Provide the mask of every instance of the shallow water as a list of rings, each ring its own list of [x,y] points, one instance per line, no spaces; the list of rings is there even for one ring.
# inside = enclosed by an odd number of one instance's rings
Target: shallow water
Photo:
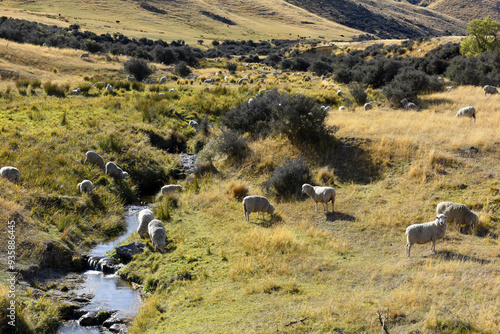
[[[109,275],[104,275],[101,271],[89,270],[81,274],[85,281],[80,289],[72,291],[79,293],[93,293],[95,297],[91,299],[91,303],[81,309],[84,310],[95,311],[106,310],[118,310],[125,318],[132,318],[137,314],[140,304],[140,295],[139,291],[135,290],[124,280],[115,274]],[[126,227],[126,232],[121,236],[113,240],[98,245],[92,249],[89,255],[94,256],[106,256],[106,253],[111,250],[137,230],[138,223],[137,218],[137,213],[141,210],[149,207],[139,206],[127,206],[125,215]],[[58,329],[57,333],[62,334],[71,334],[110,333],[105,329],[101,329],[97,326],[87,327],[80,327],[76,321],[66,321]]]

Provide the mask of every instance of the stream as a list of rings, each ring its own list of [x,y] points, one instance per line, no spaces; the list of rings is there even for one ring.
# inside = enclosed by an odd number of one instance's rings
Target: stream
[[[117,319],[132,319],[138,312],[140,304],[140,291],[133,289],[129,283],[119,277],[116,273],[110,274],[103,273],[103,271],[90,269],[80,274],[85,282],[75,290],[70,291],[76,294],[94,294],[94,297],[90,299],[90,303],[78,310],[82,315],[89,312],[110,311],[118,311],[111,317]],[[148,206],[126,206],[125,218],[126,226],[126,232],[116,239],[98,244],[89,253],[89,266],[96,268],[96,261],[92,262],[94,258],[98,259],[102,257],[106,258],[106,253],[112,250],[136,231],[138,226],[137,213]],[[125,325],[116,326],[109,329],[102,326],[80,326],[78,322],[83,318],[79,320],[71,320],[63,322],[57,330],[57,334],[70,334],[107,333],[118,332],[122,332]]]

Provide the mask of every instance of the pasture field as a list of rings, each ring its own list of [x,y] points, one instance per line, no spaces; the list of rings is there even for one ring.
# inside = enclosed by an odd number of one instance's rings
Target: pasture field
[[[77,268],[82,254],[97,241],[121,232],[122,205],[138,201],[140,196],[154,196],[161,185],[176,181],[180,162],[172,147],[157,139],[186,146],[184,152],[194,152],[198,142],[207,144],[222,133],[217,121],[221,115],[266,88],[314,97],[321,103],[333,105],[326,122],[335,128],[336,141],[329,147],[325,145],[305,149],[278,135],[248,140],[249,151],[238,164],[223,154],[214,154],[211,161],[218,173],[200,173],[191,181],[181,181],[186,190],[175,197],[155,198],[155,212],[161,216],[167,230],[167,253],[161,254],[149,247],[120,272],[122,276],[141,285],[145,297],[138,316],[132,322],[130,333],[379,333],[383,318],[390,333],[496,333],[500,331],[500,245],[498,240],[500,215],[500,112],[500,95],[484,96],[481,87],[460,86],[448,91],[420,96],[419,113],[390,108],[377,91],[369,91],[369,98],[375,100],[375,109],[365,112],[361,106],[351,105],[347,111],[337,111],[342,102],[335,92],[340,88],[349,95],[348,87],[313,76],[311,81],[286,73],[265,77],[241,64],[227,81],[217,77],[214,84],[205,84],[202,79],[227,71],[211,60],[194,70],[198,80],[178,79],[169,67],[158,65],[154,77],[169,76],[166,84],[127,84],[121,58],[80,60],[77,52],[9,43],[8,47],[0,47],[2,66],[18,76],[18,81],[3,79],[0,86],[0,165],[13,165],[21,170],[21,182],[17,185],[0,178],[0,222],[16,219],[20,270],[38,263],[58,253],[57,261],[64,266]],[[279,166],[302,155],[315,183],[333,186],[337,192],[334,213],[314,212],[314,202],[307,197],[284,199],[266,194],[261,186]],[[462,202],[478,214],[481,223],[470,231],[450,224],[446,237],[437,242],[435,255],[430,252],[430,244],[413,246],[411,258],[405,257],[405,228],[411,224],[432,221],[439,201]],[[36,296],[28,286],[17,300],[25,307],[18,312],[29,332],[50,332],[58,318],[57,304]],[[266,195],[276,208],[276,216],[257,220],[254,212],[246,223],[237,189],[248,189],[249,194]],[[128,181],[114,181],[95,167],[82,164],[87,150],[99,151],[107,161],[115,161],[132,175]],[[212,125],[208,134],[198,133],[186,124],[207,114]],[[92,180],[97,188],[92,196],[81,196],[75,186],[84,179]],[[453,118],[460,106],[476,106],[478,119]],[[64,98],[48,96],[42,87],[49,81],[67,91]],[[70,96],[69,89],[86,86],[89,95]],[[117,88],[110,94],[94,82],[112,82]],[[3,287],[0,293],[2,306],[6,303],[8,291]],[[238,78],[250,75],[249,84],[237,85]],[[2,252],[0,263],[3,274],[7,259]],[[6,234],[0,234],[0,244],[6,243]],[[128,241],[140,240],[135,233]]]

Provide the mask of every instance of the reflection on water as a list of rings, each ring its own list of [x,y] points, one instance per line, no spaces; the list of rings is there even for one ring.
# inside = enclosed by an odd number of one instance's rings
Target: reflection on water
[[[119,311],[124,318],[133,318],[138,312],[140,301],[140,292],[132,289],[130,285],[116,274],[110,275],[104,275],[101,271],[89,270],[81,274],[86,279],[81,289],[73,290],[76,293],[92,293],[94,296],[89,304],[81,309],[87,311],[98,311],[102,310],[113,311]],[[137,218],[138,211],[148,207],[133,206],[129,206],[125,215],[126,225],[126,233],[118,238],[108,242],[97,245],[89,254],[93,256],[105,256],[107,252],[111,250],[137,230],[138,223]],[[59,334],[79,334],[110,333],[110,332],[97,326],[87,327],[80,327],[76,321],[67,321],[60,326],[57,332]]]

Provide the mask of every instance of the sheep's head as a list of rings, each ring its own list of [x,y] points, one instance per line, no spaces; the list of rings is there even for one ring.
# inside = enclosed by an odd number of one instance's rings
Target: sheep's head
[[[302,193],[310,193],[311,191],[312,186],[311,185],[306,183],[307,184],[303,184],[302,189]]]
[[[436,218],[436,221],[437,219],[439,225],[446,225],[447,221],[447,217],[443,214],[439,214]]]
[[[275,207],[271,204],[270,204],[267,211],[269,214],[273,214],[275,210]]]
[[[129,175],[128,172],[124,172],[122,173],[123,179],[129,179]]]

